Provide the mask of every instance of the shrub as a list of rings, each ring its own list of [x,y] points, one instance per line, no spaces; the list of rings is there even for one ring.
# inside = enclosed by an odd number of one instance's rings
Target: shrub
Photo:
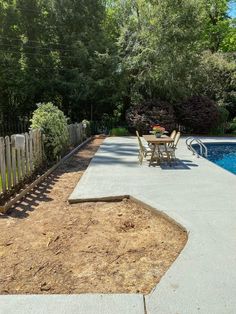
[[[151,100],[145,102],[141,104],[135,105],[126,111],[126,119],[129,127],[132,132],[138,130],[142,134],[149,132],[151,128],[151,125],[156,124],[160,124],[168,130],[170,131],[175,128],[176,124],[176,120],[174,110],[172,105],[167,102],[160,101],[156,100]]]
[[[217,126],[211,130],[211,134],[214,135],[224,135],[227,128],[228,123],[227,123],[229,115],[229,111],[225,108],[223,106],[219,106],[219,122]]]
[[[31,129],[41,129],[45,137],[45,152],[47,159],[51,160],[55,160],[66,148],[68,144],[68,139],[69,137],[67,125],[67,119],[64,114],[64,113],[51,103],[43,103],[38,105],[38,109],[34,111],[33,116],[31,120]]]
[[[92,136],[91,135],[91,122],[85,119],[82,121],[83,128],[84,127],[85,127],[85,131],[86,137]]]
[[[117,127],[119,128],[115,128],[111,129],[110,134],[112,136],[127,136],[128,134],[128,130],[126,128],[122,127]]]
[[[236,89],[235,87],[235,91],[230,91],[232,92],[227,93],[227,96],[224,101],[224,104],[229,113],[229,119],[232,120],[236,115]]]
[[[236,134],[236,116],[229,125],[228,132],[234,134]]]
[[[195,87],[199,94],[207,96],[210,98],[215,100],[221,107],[224,106],[228,110],[229,114],[229,119],[232,120],[236,115],[236,58],[235,54],[231,53],[213,53],[213,54],[209,51],[205,51],[202,55],[198,80],[196,82]]]
[[[176,108],[179,123],[185,127],[187,132],[200,134],[204,134],[208,133],[219,125],[220,121],[220,114],[219,109],[215,102],[205,96],[194,96],[189,98],[185,101],[179,104]]]

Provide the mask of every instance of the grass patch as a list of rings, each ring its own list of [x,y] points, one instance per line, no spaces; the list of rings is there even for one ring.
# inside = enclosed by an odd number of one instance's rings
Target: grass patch
[[[123,127],[117,127],[119,128],[115,128],[111,129],[110,134],[112,136],[127,136],[129,133],[127,129]]]

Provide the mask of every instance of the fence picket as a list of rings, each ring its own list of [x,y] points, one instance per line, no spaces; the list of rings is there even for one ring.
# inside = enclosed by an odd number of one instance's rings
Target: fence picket
[[[17,168],[17,175],[18,181],[19,183],[22,179],[22,164],[21,155],[21,151],[18,147],[16,150],[16,154]]]
[[[30,173],[32,173],[34,169],[33,158],[33,133],[34,132],[30,131],[29,136],[29,161]]]
[[[26,173],[26,167],[25,152],[25,146],[22,150],[21,148],[21,163],[22,173],[22,177],[24,180]]]
[[[16,146],[15,139],[15,135],[7,136],[6,135],[5,140],[2,136],[0,139],[0,193],[4,193],[10,190],[16,186],[23,181],[26,176],[30,176],[35,170],[39,166],[43,163],[44,157],[44,138],[40,130],[32,130],[27,133],[23,133],[25,142],[24,147],[20,146]],[[76,123],[74,124],[68,125],[69,141],[68,141],[70,146],[75,146],[79,144],[84,140],[85,134],[84,129],[81,123]]]
[[[82,142],[84,139],[84,129],[81,122],[80,125],[80,141]]]
[[[16,150],[14,146],[15,144],[15,137],[13,134],[11,137],[11,151],[12,167],[12,172],[13,182],[13,186],[15,186],[18,182],[16,166]]]
[[[10,190],[12,186],[12,173],[11,156],[11,149],[9,136],[6,136],[5,139],[5,146],[6,160],[7,176],[7,186],[8,190]]]
[[[32,139],[33,155],[33,160],[34,170],[37,166],[37,149],[36,134],[36,130],[33,130],[32,133]]]
[[[72,124],[68,125],[69,140],[69,144],[74,146],[81,143],[86,137],[86,134],[82,123],[74,123],[76,124]]]
[[[0,171],[1,179],[2,191],[3,193],[6,192],[7,187],[6,184],[6,171],[5,154],[5,145],[4,138],[1,137],[0,140]]]
[[[38,134],[38,130],[35,130],[34,134],[35,134],[34,140],[35,152],[35,164],[36,168],[38,167],[39,163],[39,143]]]
[[[42,138],[42,134],[40,130],[38,130],[38,134],[39,146],[39,163],[42,164],[43,160],[43,151],[42,147],[43,143]]]
[[[78,136],[78,143],[81,143],[82,142],[81,137],[81,124],[82,126],[81,122],[79,125],[78,123],[78,130],[77,128]]]
[[[25,150],[26,166],[26,175],[29,176],[30,174],[29,156],[29,137],[28,133],[23,134],[25,135]]]

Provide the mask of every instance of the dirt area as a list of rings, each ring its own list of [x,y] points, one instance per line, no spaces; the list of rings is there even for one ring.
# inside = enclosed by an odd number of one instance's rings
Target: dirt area
[[[119,202],[104,203],[104,202],[69,205],[67,201],[68,197],[79,180],[103,139],[95,139],[57,170],[48,180],[43,183],[14,208],[10,214],[0,216],[0,294],[32,293],[41,294],[63,293],[68,294],[75,293],[149,293],[177,257],[187,241],[187,234],[180,228],[163,217],[148,210],[130,200]]]

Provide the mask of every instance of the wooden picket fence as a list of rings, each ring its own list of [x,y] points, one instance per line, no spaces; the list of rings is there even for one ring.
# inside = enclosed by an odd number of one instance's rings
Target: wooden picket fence
[[[43,154],[42,135],[40,130],[34,130],[27,133],[21,134],[23,142],[23,145],[17,147],[16,135],[12,135],[11,137],[7,136],[5,138],[1,137],[0,140],[0,188],[0,192],[4,193],[10,190],[17,185],[22,182],[25,178],[30,176],[38,166],[42,163],[43,159]]]
[[[70,146],[74,146],[80,144],[85,138],[86,140],[86,133],[82,123],[74,123],[76,124],[72,124],[68,125],[69,139],[69,144]]]
[[[14,191],[14,188],[17,186],[27,178],[31,176],[39,166],[43,163],[44,159],[44,153],[43,136],[40,130],[33,130],[26,133],[19,135],[13,135],[4,137],[0,137],[0,195],[7,193],[9,191]],[[75,146],[83,142],[86,138],[86,134],[84,129],[82,123],[77,123],[75,124],[68,125],[69,137],[69,141],[68,146]],[[21,146],[17,142],[20,136]]]

